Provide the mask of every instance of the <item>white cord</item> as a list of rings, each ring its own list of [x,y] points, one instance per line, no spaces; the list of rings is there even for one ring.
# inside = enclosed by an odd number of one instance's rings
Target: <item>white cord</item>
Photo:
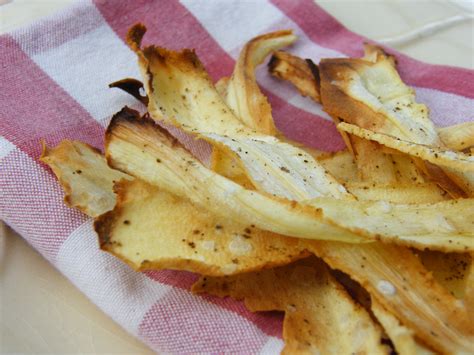
[[[465,11],[474,12],[474,2],[471,0],[449,0],[449,2],[450,2],[461,10]]]
[[[453,26],[460,23],[474,19],[474,15],[466,13],[454,16],[441,20],[428,23],[417,29],[403,34],[391,37],[380,39],[376,41],[386,45],[393,46],[397,46],[405,44],[412,41],[416,39],[420,39],[431,35],[439,31]]]

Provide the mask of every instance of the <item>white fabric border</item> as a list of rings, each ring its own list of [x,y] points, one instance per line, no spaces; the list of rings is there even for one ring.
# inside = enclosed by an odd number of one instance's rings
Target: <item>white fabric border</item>
[[[16,148],[16,146],[5,138],[1,136],[0,137],[0,160],[1,160],[5,157],[12,151]]]

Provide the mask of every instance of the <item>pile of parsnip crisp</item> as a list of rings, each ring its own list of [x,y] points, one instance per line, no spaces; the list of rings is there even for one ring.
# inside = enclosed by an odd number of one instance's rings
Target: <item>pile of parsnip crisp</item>
[[[471,259],[474,245],[474,122],[443,128],[436,127],[429,118],[429,107],[416,102],[415,92],[400,79],[394,58],[375,46],[366,44],[364,58],[323,59],[318,65],[279,50],[297,40],[290,30],[273,32],[252,39],[243,47],[233,72],[214,84],[193,50],[174,51],[156,46],[140,47],[146,28],[139,23],[130,29],[127,42],[137,55],[146,96],[139,93],[143,83],[129,78],[111,85],[126,90],[148,106],[145,115],[126,107],[113,116],[105,134],[105,155],[82,142],[65,140],[53,149],[45,146],[41,160],[51,167],[66,192],[65,202],[94,218],[101,249],[123,260],[135,270],[164,269],[188,270],[203,275],[193,287],[194,292],[243,299],[250,311],[285,311],[283,335],[285,343],[284,353],[349,354],[379,354],[472,353],[474,349],[474,276]],[[270,55],[269,74],[292,83],[301,94],[309,97],[332,117],[347,146],[344,151],[325,154],[287,139],[276,129],[269,104],[255,80],[255,68]],[[211,165],[207,167],[162,127],[175,127],[212,145]]]

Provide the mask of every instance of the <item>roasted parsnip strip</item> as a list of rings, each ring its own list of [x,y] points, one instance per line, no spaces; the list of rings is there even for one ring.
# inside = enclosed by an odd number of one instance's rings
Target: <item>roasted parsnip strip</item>
[[[337,125],[337,128],[342,131],[355,135],[361,138],[373,141],[390,148],[395,149],[401,152],[427,161],[435,165],[446,167],[462,171],[463,172],[474,172],[474,157],[455,151],[432,147],[421,144],[414,143],[390,136],[390,135],[379,133],[350,124],[344,122]]]
[[[430,204],[395,204],[385,201],[346,201],[320,197],[304,202],[323,211],[324,218],[331,220],[335,224],[357,233],[368,236],[374,236],[384,242],[410,246],[422,250],[426,248],[434,250],[463,252],[474,251],[474,215],[468,212],[474,210],[474,199],[448,200]]]
[[[308,255],[298,239],[285,237],[257,229],[249,225],[234,222],[226,218],[221,218],[195,205],[187,199],[177,196],[139,180],[123,181],[116,183],[117,203],[114,209],[97,218],[94,225],[99,237],[101,248],[117,256],[136,270],[161,269],[185,270],[207,275],[219,276],[252,271],[287,264]]]
[[[358,242],[380,239],[389,242],[407,244],[420,248],[428,247],[439,250],[471,250],[474,246],[473,232],[470,219],[465,217],[465,211],[471,207],[473,202],[469,199],[456,201],[449,201],[428,205],[399,205],[369,201],[336,200],[332,198],[315,198],[302,203],[267,196],[259,192],[248,190],[228,179],[217,174],[206,168],[188,152],[177,144],[170,135],[147,118],[137,119],[138,113],[131,110],[125,110],[113,117],[106,136],[106,156],[112,166],[183,197],[187,196],[194,202],[212,210],[216,214],[249,224],[253,224],[262,229],[290,236],[311,239],[342,240],[349,242]]]
[[[76,141],[63,141],[56,147],[47,151],[45,158],[60,178],[59,182],[72,199],[70,204],[92,217],[97,217],[94,224],[102,249],[115,255],[135,269],[140,271],[152,269],[171,269],[186,270],[207,275],[219,276],[252,271],[286,264],[309,255],[304,249],[298,239],[281,236],[260,230],[251,226],[235,223],[226,218],[220,218],[193,204],[187,199],[181,198],[144,182],[130,177],[108,167],[104,157],[94,148]],[[97,196],[106,196],[106,204],[97,205]]]
[[[186,150],[166,131],[146,117],[140,119],[138,112],[125,108],[113,117],[106,133],[106,157],[111,166],[122,171],[127,171],[149,183],[158,186],[183,198],[187,198],[222,217],[226,217],[236,221],[284,235],[306,238],[321,238],[354,242],[369,242],[370,240],[324,220],[322,211],[314,207],[275,197],[270,197],[255,191],[248,190],[228,179],[213,172],[205,167]]]
[[[268,55],[277,50],[287,46],[296,41],[297,37],[293,34],[291,30],[282,30],[258,36],[247,42],[241,51],[232,75],[228,83],[226,99],[226,103],[232,110],[235,115],[247,126],[263,134],[275,135],[277,131],[274,124],[271,112],[271,107],[267,99],[261,92],[256,80],[255,73],[255,69]]]
[[[470,353],[474,338],[474,326],[470,319],[470,314],[465,305],[453,296],[433,278],[430,272],[425,269],[417,256],[408,249],[376,243],[360,245],[354,245],[343,243],[315,241],[308,243],[308,249],[323,259],[330,267],[345,272],[362,285],[377,302],[394,315],[405,325],[415,332],[416,337],[437,351],[444,353]]]
[[[381,341],[382,332],[366,311],[355,303],[328,271],[326,266],[321,261],[314,258],[302,260],[294,264],[274,269],[228,277],[213,278],[209,277],[202,277],[193,287],[193,291],[197,293],[207,293],[221,297],[229,296],[236,299],[243,299],[247,308],[253,311],[265,311],[278,310],[286,312],[283,327],[283,336],[285,344],[282,354],[294,354],[298,353],[311,354],[356,354],[360,353],[375,354],[387,354],[389,349]]]
[[[339,198],[343,197],[348,198],[352,197],[333,177],[324,170],[312,156],[303,150],[283,142],[272,136],[262,134],[244,125],[232,112],[219,95],[199,60],[193,51],[187,50],[176,52],[156,47],[148,47],[140,51],[140,37],[136,33],[143,35],[138,28],[133,28],[129,36],[135,40],[128,43],[137,51],[140,67],[145,78],[145,85],[149,99],[148,111],[154,120],[168,122],[209,141],[220,149],[232,152],[238,157],[252,183],[265,189],[272,188],[274,195],[290,199],[297,199],[329,195]]]
[[[86,214],[92,217],[98,216],[110,210],[114,207],[116,201],[116,197],[112,190],[114,182],[124,179],[132,179],[132,177],[119,171],[111,169],[107,164],[106,160],[98,150],[84,143],[78,141],[64,140],[54,148],[48,148],[43,142],[43,152],[40,160],[45,163],[53,170],[64,190],[65,194],[64,200],[69,206],[77,208]]]
[[[377,57],[375,62],[362,59],[346,58],[328,59],[322,60],[319,66],[321,77],[321,96],[325,110],[334,117],[366,129],[379,133],[385,134],[414,143],[444,149],[443,141],[439,138],[436,128],[429,118],[428,108],[423,104],[416,103],[414,90],[403,83],[391,59],[383,55]],[[424,173],[437,182],[454,197],[474,196],[474,174],[468,171],[459,171],[446,167],[442,169],[434,169],[427,163],[415,158],[417,165]]]

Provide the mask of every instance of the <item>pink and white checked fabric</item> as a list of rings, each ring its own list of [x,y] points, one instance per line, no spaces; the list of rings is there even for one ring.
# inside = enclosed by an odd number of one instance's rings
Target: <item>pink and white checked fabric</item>
[[[112,114],[126,105],[139,108],[138,104],[125,93],[106,87],[109,83],[125,77],[140,78],[135,56],[123,42],[127,29],[136,22],[142,22],[148,26],[145,44],[154,43],[173,48],[195,48],[214,80],[231,73],[236,57],[245,41],[258,34],[278,29],[292,28],[301,39],[291,50],[298,55],[311,58],[316,62],[325,57],[360,56],[365,39],[349,31],[310,0],[212,1],[115,1],[98,0],[79,2],[68,10],[23,29],[0,36],[0,205],[0,217],[52,263],[109,316],[156,351],[178,353],[275,353],[282,349],[281,332],[282,320],[280,314],[252,314],[238,301],[191,295],[188,288],[197,277],[191,273],[171,271],[135,273],[118,260],[99,250],[90,219],[63,204],[61,190],[52,173],[38,161],[41,137],[53,146],[65,138],[81,140],[102,148],[104,130]],[[397,53],[402,79],[416,88],[418,100],[429,105],[434,123],[443,126],[473,120],[474,86],[474,71],[426,64]],[[316,148],[334,151],[343,148],[343,143],[330,120],[318,105],[300,96],[286,84],[271,78],[262,67],[258,72],[258,79],[272,105],[276,124],[288,137]],[[205,154],[208,147],[202,144],[196,148],[198,153]]]

